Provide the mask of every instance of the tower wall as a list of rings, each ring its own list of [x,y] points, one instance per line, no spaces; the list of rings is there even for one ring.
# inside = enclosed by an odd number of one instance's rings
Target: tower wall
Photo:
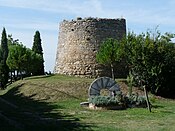
[[[82,19],[80,18],[76,20],[68,21],[64,20],[64,21],[60,23],[59,30],[59,40],[57,49],[56,62],[54,72],[60,74],[72,75],[86,77],[95,77],[105,75],[107,76],[106,72],[106,68],[96,62],[96,54],[99,48],[103,41],[107,38],[115,38],[120,39],[124,36],[126,35],[126,23],[125,19],[106,19],[94,18],[90,18]]]

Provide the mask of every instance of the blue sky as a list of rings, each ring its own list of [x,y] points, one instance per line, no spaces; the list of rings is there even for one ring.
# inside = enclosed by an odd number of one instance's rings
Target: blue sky
[[[76,19],[76,17],[89,17],[112,18],[125,18],[127,22],[127,30],[131,30],[138,34],[139,33],[144,32],[148,29],[155,29],[157,25],[162,33],[167,32],[175,33],[175,0],[120,0],[0,0],[0,26],[1,32],[4,26],[8,34],[12,34],[14,39],[18,39],[27,47],[31,48],[33,41],[33,37],[36,30],[39,30],[41,34],[42,44],[44,52],[45,66],[46,71],[53,71],[55,62],[57,45],[58,42],[59,24],[62,20],[67,19],[67,20]]]

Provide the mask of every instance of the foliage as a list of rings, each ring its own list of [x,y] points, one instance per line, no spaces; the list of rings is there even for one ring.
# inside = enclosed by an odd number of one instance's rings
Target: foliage
[[[8,55],[7,63],[10,69],[13,70],[24,71],[26,67],[28,64],[28,57],[29,57],[26,52],[26,47],[22,46],[24,45],[16,44],[18,45],[10,45],[9,48],[9,57]]]
[[[8,51],[7,38],[6,32],[5,28],[3,28],[1,41],[1,45],[2,55],[4,63],[5,63],[8,56]]]
[[[132,94],[131,96],[127,96],[123,95],[120,93],[118,93],[115,97],[105,96],[98,96],[90,97],[89,99],[89,103],[91,103],[97,106],[109,106],[124,105],[127,107],[147,107],[146,105],[146,101],[145,97],[141,96],[140,96],[137,94]]]
[[[119,62],[121,60],[121,56],[120,55],[122,50],[119,49],[122,49],[118,47],[120,47],[120,44],[118,40],[112,38],[108,38],[108,39],[104,41],[100,47],[99,51],[98,51],[96,56],[97,62],[101,63],[102,64],[110,64],[111,68],[111,75],[113,79],[115,79],[114,74],[114,63]]]
[[[8,46],[11,45],[19,44],[19,39],[15,39],[15,41],[13,38],[11,33],[10,36],[9,34],[7,38]]]
[[[44,73],[44,64],[43,51],[41,43],[40,32],[38,31],[36,31],[34,36],[34,40],[33,44],[32,51],[36,52],[35,53],[40,55],[42,60],[38,61],[41,62],[36,65],[38,66],[35,66],[35,70],[36,70],[34,73],[34,75],[43,75]]]
[[[13,78],[18,78],[18,71],[19,73],[20,71],[20,76],[22,77],[26,76],[30,76],[31,74],[35,75],[37,72],[36,67],[42,67],[41,64],[43,62],[43,58],[41,54],[36,53],[30,49],[25,47],[21,42],[19,44],[19,40],[14,40],[12,37],[12,35],[8,35],[8,42],[9,54],[7,59],[7,63],[9,67],[11,72],[11,76],[13,76]],[[14,75],[17,74],[16,76]],[[16,71],[17,73],[15,73]]]
[[[147,107],[146,100],[147,99],[143,96],[139,96],[138,94],[132,94],[131,96],[125,97],[125,100],[127,107]]]
[[[21,44],[17,43],[15,44],[13,44],[9,45],[9,54],[7,59],[7,63],[11,71],[24,72],[25,72],[25,75],[35,74],[35,67],[39,65],[42,60],[41,55],[34,53],[31,49],[27,48]]]
[[[116,101],[118,100],[113,97],[105,96],[93,96],[95,97],[90,97],[89,99],[89,103],[91,103],[97,106],[103,106],[118,105],[119,103],[119,101]]]
[[[2,85],[0,85],[2,88],[6,88],[5,87],[8,82],[9,74],[9,69],[6,63],[6,61],[8,56],[8,52],[7,37],[5,28],[3,28],[1,42],[1,49],[0,54],[1,52],[0,57],[1,55],[0,62],[0,84]]]
[[[33,50],[28,49],[27,51],[30,55],[30,58],[28,62],[29,62],[30,66],[28,66],[28,72],[30,72],[34,75],[37,75],[38,74],[38,70],[36,68],[37,66],[39,70],[43,70],[42,69],[40,69],[44,67],[40,64],[43,63],[43,59],[42,55],[39,54],[32,51]]]
[[[34,40],[32,49],[35,53],[42,54],[43,54],[43,50],[41,44],[40,32],[38,31],[36,31],[34,36]]]
[[[130,68],[130,71],[134,78],[134,80],[137,84],[141,84],[145,85],[147,89],[151,91],[154,94],[165,96],[169,97],[175,93],[175,89],[173,88],[174,84],[173,82],[175,77],[175,47],[171,40],[174,36],[173,34],[166,33],[162,35],[158,32],[154,33],[148,32],[145,34],[143,33],[139,35],[135,35],[135,34],[129,32],[127,37],[123,44],[122,48],[124,49],[126,59]]]

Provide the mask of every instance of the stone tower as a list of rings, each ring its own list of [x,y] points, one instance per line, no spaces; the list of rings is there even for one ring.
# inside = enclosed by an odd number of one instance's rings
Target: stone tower
[[[64,21],[60,23],[59,32],[59,38],[57,53],[56,58],[56,62],[55,66],[54,73],[58,74],[75,75],[73,76],[88,77],[109,76],[109,74],[110,70],[106,72],[107,68],[102,65],[101,65],[96,62],[96,54],[99,48],[101,43],[107,38],[115,38],[120,39],[126,35],[126,23],[125,19],[121,18],[122,19],[113,19],[91,18],[87,18],[83,19],[81,18],[77,18],[77,20],[68,21],[64,20]]]

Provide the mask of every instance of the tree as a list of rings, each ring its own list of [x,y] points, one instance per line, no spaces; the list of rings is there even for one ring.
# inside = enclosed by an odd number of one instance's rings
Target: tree
[[[125,54],[126,58],[127,56],[127,61],[130,68],[130,72],[134,78],[134,81],[138,84],[142,85],[146,90],[150,91],[154,94],[169,97],[173,96],[175,92],[174,85],[173,80],[174,82],[175,76],[175,47],[171,40],[174,36],[174,34],[164,33],[166,34],[162,35],[158,32],[155,33],[149,32],[145,33],[143,33],[139,35],[137,35],[133,33],[128,33],[126,40],[123,45]]]
[[[22,77],[23,79],[23,74],[27,75],[25,76],[30,76],[32,74],[36,74],[36,70],[35,68],[39,66],[42,61],[42,59],[41,55],[38,54],[32,51],[31,49],[27,48],[21,44],[17,43],[9,45],[9,54],[7,59],[7,63],[10,69],[10,71],[13,72],[14,76],[14,77],[18,77],[18,72],[20,72],[21,79]],[[17,72],[17,76],[15,76],[15,72]],[[11,72],[11,74],[12,77],[12,73]]]
[[[2,65],[3,62],[2,51],[0,47],[0,88],[4,88],[4,81],[3,68],[3,63]]]
[[[37,66],[38,68],[41,64],[43,60],[43,58],[40,54],[36,53],[30,49],[25,47],[21,42],[19,44],[19,40],[14,40],[12,37],[12,35],[8,35],[8,44],[9,52],[7,60],[7,63],[10,69],[11,75],[12,76],[11,79],[12,81],[12,77],[15,78],[19,78],[18,74],[20,73],[21,78],[23,78],[25,74],[25,76],[30,76],[32,74],[36,74],[38,73],[36,69]]]
[[[34,36],[34,40],[32,50],[36,53],[40,55],[42,59],[42,62],[41,60],[39,65],[38,63],[38,66],[34,69],[36,70],[34,74],[35,75],[43,75],[44,73],[44,64],[43,51],[41,43],[40,32],[38,31],[36,31]]]
[[[9,48],[9,55],[7,59],[7,63],[11,71],[15,71],[16,70],[18,72],[20,72],[21,77],[22,79],[22,74],[25,70],[28,65],[28,61],[29,57],[27,56],[26,49],[27,51],[26,47],[21,44],[22,45],[18,44],[13,44],[15,45],[10,45]],[[18,76],[18,74],[17,72],[17,76]]]
[[[5,28],[3,28],[1,42],[1,53],[0,70],[1,70],[0,73],[1,81],[0,79],[1,85],[2,86],[0,87],[5,88],[6,84],[8,83],[9,73],[9,69],[6,63],[6,61],[8,56],[8,52],[7,37]]]
[[[19,39],[14,40],[12,36],[12,34],[10,34],[10,36],[9,34],[7,38],[8,46],[11,45],[19,44]]]
[[[96,56],[97,62],[101,63],[102,64],[110,64],[111,68],[111,76],[114,80],[115,79],[114,72],[114,65],[115,63],[120,61],[121,60],[120,43],[118,40],[112,38],[108,38],[108,39],[104,41],[100,47],[99,51],[98,51]]]
[[[36,74],[38,73],[38,70],[36,70],[36,67],[40,67],[42,62],[43,62],[43,58],[40,54],[36,53],[29,49],[28,48],[27,52],[30,57],[30,59],[28,61],[30,65],[31,66],[27,66],[27,68],[28,72],[29,72],[35,75]]]

